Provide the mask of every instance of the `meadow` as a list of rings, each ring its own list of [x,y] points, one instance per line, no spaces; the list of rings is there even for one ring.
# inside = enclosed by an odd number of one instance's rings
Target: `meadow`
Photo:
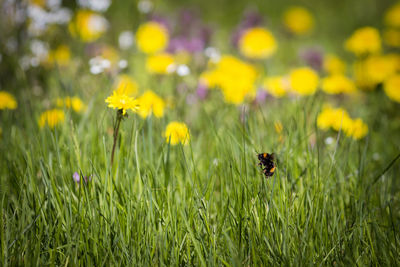
[[[299,1],[181,1],[41,0],[19,1],[5,0],[0,3],[0,172],[0,266],[361,266],[400,266],[400,54],[400,2],[375,0]],[[263,153],[273,154],[273,168],[260,165],[259,156]]]

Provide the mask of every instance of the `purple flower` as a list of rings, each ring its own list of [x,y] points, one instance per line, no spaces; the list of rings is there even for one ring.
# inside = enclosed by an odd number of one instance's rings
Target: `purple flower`
[[[199,83],[196,91],[196,95],[197,95],[199,99],[203,100],[207,97],[208,93],[208,88],[205,84],[201,83]]]
[[[81,182],[80,181],[80,176],[78,172],[74,172],[73,176],[73,180],[77,183]]]
[[[78,172],[74,172],[73,176],[72,176],[74,181],[78,184],[80,183],[80,174]],[[83,178],[86,185],[89,181],[93,180],[92,179],[92,176],[91,175],[89,176],[83,176]]]
[[[172,28],[172,26],[171,24],[166,17],[163,16],[158,14],[151,14],[149,18],[149,20],[156,22],[157,22],[165,27],[168,31],[169,32],[171,32]]]
[[[315,47],[310,47],[312,48],[303,49],[305,50],[300,51],[299,56],[301,60],[302,60],[308,65],[314,69],[318,71],[319,71],[322,69],[323,61],[323,54],[319,48]]]
[[[264,89],[260,88],[261,89],[258,89],[255,100],[256,105],[257,104],[263,104],[261,103],[265,102],[266,98],[267,98],[268,94]]]

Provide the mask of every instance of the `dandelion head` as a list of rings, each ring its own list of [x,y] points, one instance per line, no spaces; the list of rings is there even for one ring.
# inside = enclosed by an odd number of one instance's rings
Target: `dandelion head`
[[[367,54],[373,54],[381,52],[381,40],[380,35],[378,30],[372,27],[364,27],[359,29],[358,29],[346,40],[344,45],[346,50],[353,53],[358,56],[361,56]]]
[[[157,22],[151,21],[140,25],[136,33],[136,43],[139,50],[147,54],[155,53],[164,50],[168,44],[169,38],[167,29],[161,24]]]
[[[178,121],[173,121],[168,124],[166,128],[164,133],[166,140],[166,142],[170,142],[171,145],[175,145],[180,143],[183,145],[189,144],[188,143],[190,139],[190,136],[188,128],[185,123],[177,122]]]
[[[298,6],[294,6],[296,7],[291,7],[286,10],[283,15],[283,22],[285,27],[292,33],[296,35],[304,35],[309,33],[313,30],[314,26],[314,18],[313,16],[308,9]]]
[[[318,86],[319,80],[318,74],[312,69],[308,67],[300,67],[302,68],[298,68],[291,71],[289,79],[290,79],[290,86],[292,91],[297,94],[302,96],[315,94],[314,93],[316,92]]]
[[[277,47],[277,43],[274,37],[270,31],[261,27],[253,27],[255,28],[250,28],[245,31],[241,36],[239,43],[239,49],[242,54],[247,57],[253,59],[264,59],[268,58],[273,55],[276,51]]]
[[[40,128],[42,128],[47,125],[50,128],[54,128],[58,125],[65,121],[65,115],[63,110],[57,109],[52,109],[44,112],[40,115],[38,125],[39,123]]]
[[[12,110],[17,108],[17,102],[13,95],[5,91],[0,91],[0,110],[7,109],[12,109]]]

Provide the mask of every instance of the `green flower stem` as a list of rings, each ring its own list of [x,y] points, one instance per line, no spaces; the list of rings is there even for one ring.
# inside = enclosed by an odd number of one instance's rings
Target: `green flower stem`
[[[120,125],[123,115],[123,113],[121,109],[120,108],[117,112],[116,121],[114,125],[113,140],[113,144],[111,156],[111,166],[113,166],[113,162],[114,158],[115,149],[118,137],[119,129]]]

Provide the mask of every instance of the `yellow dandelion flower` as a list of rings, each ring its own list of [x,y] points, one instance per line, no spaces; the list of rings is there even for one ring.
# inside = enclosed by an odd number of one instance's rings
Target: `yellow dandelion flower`
[[[161,74],[165,74],[169,73],[173,71],[174,63],[174,58],[172,54],[166,53],[159,53],[159,54],[148,56],[147,60],[146,61],[146,68],[150,73]]]
[[[79,97],[73,96],[75,97],[58,98],[56,99],[56,103],[57,107],[62,108],[64,107],[68,109],[72,108],[75,112],[83,112],[87,108],[86,106]]]
[[[328,55],[324,57],[323,66],[324,69],[327,73],[332,74],[338,74],[345,73],[346,71],[346,63],[338,57],[334,55],[330,54],[328,54]]]
[[[71,53],[69,47],[65,45],[61,45],[56,48],[56,49],[49,52],[48,57],[48,62],[51,64],[56,64],[63,67],[68,65],[70,61]]]
[[[137,112],[142,118],[146,118],[152,114],[154,114],[155,117],[159,118],[163,117],[164,113],[164,110],[166,105],[164,100],[156,94],[150,90],[148,90],[145,92],[137,99],[139,104],[139,108]]]
[[[102,36],[106,31],[108,27],[108,23],[106,19],[100,15],[94,12],[87,10],[79,10],[76,14],[74,18],[70,23],[68,28],[71,34],[79,38],[85,42],[91,42],[96,40]]]
[[[345,128],[343,129],[345,134],[350,137],[356,140],[357,140],[361,139],[367,135],[368,131],[368,127],[360,118],[356,118],[358,119],[351,120],[350,124]]]
[[[115,82],[113,87],[113,91],[116,91],[117,94],[122,95],[124,94],[128,96],[133,96],[137,95],[138,91],[138,85],[136,81],[128,75],[124,74],[122,74],[117,77],[116,82]]]
[[[356,91],[356,87],[354,82],[345,76],[341,74],[334,74],[336,75],[331,75],[322,79],[321,84],[322,82],[321,88],[323,91],[329,94],[351,93],[353,93]]]
[[[396,102],[400,103],[400,74],[396,74],[386,79],[388,80],[385,80],[383,87],[385,94],[392,100]]]
[[[341,108],[332,108],[332,107],[328,105],[329,106],[325,106],[317,118],[317,126],[321,129],[326,130],[330,128],[332,128],[338,131],[342,129],[348,125],[349,123],[350,117],[346,110],[345,110]]]
[[[165,131],[164,135],[168,144],[169,141],[171,145],[175,145],[179,143],[183,145],[189,144],[188,143],[190,139],[190,136],[188,128],[185,123],[177,122],[178,121],[173,121],[168,124]]]
[[[356,82],[360,87],[364,89],[369,90],[375,89],[377,85],[383,82],[397,71],[399,67],[399,57],[393,54],[387,54],[389,55],[375,56],[370,56],[363,60],[355,62],[353,69]]]
[[[17,102],[13,95],[5,91],[0,91],[0,110],[7,109],[12,109],[12,110],[17,108]]]
[[[263,84],[263,89],[265,90],[273,96],[277,98],[281,98],[287,94],[287,86],[283,77],[281,76],[272,76],[264,79]]]
[[[300,68],[294,69],[290,74],[290,85],[292,90],[296,93],[300,95],[311,95],[315,93],[317,89],[319,81],[319,78],[317,73],[312,69],[308,67],[302,67]]]
[[[40,115],[38,125],[39,123],[40,128],[42,128],[46,125],[47,125],[51,128],[53,128],[58,125],[65,121],[65,115],[63,110],[57,109],[52,109],[44,112]]]
[[[205,83],[208,86],[212,87],[214,86],[219,88],[223,93],[225,101],[229,103],[238,104],[242,103],[246,97],[254,98],[256,93],[256,89],[254,85],[258,75],[254,66],[243,61],[231,55],[223,55],[218,63],[212,69],[207,71],[201,75],[201,81]]]
[[[389,46],[399,48],[400,46],[400,30],[396,29],[386,29],[383,34],[383,39],[386,45],[387,44]]]
[[[168,44],[169,40],[168,30],[162,24],[155,22],[148,22],[139,26],[139,27],[136,33],[136,40],[138,49],[143,52],[149,54],[155,53],[164,50]]]
[[[380,35],[378,30],[372,27],[364,27],[356,30],[345,42],[345,49],[353,53],[358,56],[366,54],[372,54],[377,53],[381,51],[381,40]]]
[[[244,32],[239,41],[239,49],[242,54],[247,57],[253,59],[265,59],[271,57],[275,53],[277,48],[277,44],[275,39],[271,32],[266,29],[259,27],[255,27],[249,29]]]
[[[386,25],[394,27],[400,28],[400,4],[399,2],[395,4],[388,9],[384,16],[384,21]]]
[[[303,7],[295,6],[289,8],[284,12],[283,17],[283,22],[285,27],[292,33],[298,35],[304,35],[309,33],[313,30],[314,26],[314,18],[312,14],[305,8]]]
[[[127,110],[130,109],[134,111],[138,111],[138,101],[132,97],[129,96],[125,94],[118,94],[118,92],[113,90],[113,94],[106,99],[105,102],[108,103],[108,107],[115,109],[122,110],[123,114],[124,115],[125,115]]]

